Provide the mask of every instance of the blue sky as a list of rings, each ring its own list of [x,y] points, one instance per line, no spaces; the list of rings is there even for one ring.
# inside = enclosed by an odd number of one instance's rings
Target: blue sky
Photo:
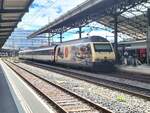
[[[22,20],[23,21],[18,24],[18,28],[27,29],[34,30],[32,29],[36,30],[49,23],[50,22],[54,21],[57,18],[73,8],[82,3],[86,1],[87,0],[73,0],[75,1],[69,0],[34,0],[34,1],[30,7],[29,12],[25,14]]]
[[[18,24],[18,28],[28,30],[37,30],[42,27],[58,18],[62,15],[66,13],[70,10],[77,6],[78,5],[86,1],[86,0],[52,0],[35,0],[31,6],[28,13],[26,13],[22,20],[23,21]],[[84,37],[91,35],[100,35],[106,37],[113,37],[113,34],[109,32],[103,30],[97,29],[99,30],[92,30],[91,32],[87,32],[90,30],[87,28],[83,30],[86,31],[81,35]],[[65,37],[72,37],[70,38],[69,39],[73,39],[78,38],[78,34],[76,33],[65,33],[63,34],[65,38],[64,40],[69,40]],[[104,27],[99,24],[93,23],[89,24],[93,26]],[[78,30],[74,29],[70,31],[72,32],[76,32]],[[56,42],[57,41],[60,39],[56,38]],[[58,37],[60,36],[56,36],[54,37]]]
[[[17,31],[17,29],[22,30],[37,30],[58,18],[62,15],[66,13],[70,10],[74,8],[78,5],[86,1],[87,0],[34,0],[34,1],[30,7],[29,10],[29,12],[24,15],[21,22],[18,25],[15,31]],[[95,22],[93,22],[86,26],[92,26],[101,28],[102,29],[98,29],[87,27],[83,28],[82,38],[83,37],[85,37],[93,35],[98,35],[102,36],[106,38],[110,41],[113,41],[113,36],[114,36],[111,29],[107,28],[108,31],[104,30],[106,27]],[[75,39],[79,37],[79,36],[76,32],[79,30],[77,29],[73,29],[69,31],[68,32],[63,34],[63,37],[66,37],[62,40]],[[10,39],[15,37],[16,34],[18,36],[17,32],[14,32]],[[60,36],[56,35],[54,38],[55,41],[59,41],[58,37]],[[128,36],[124,36],[123,38],[128,38]],[[26,39],[26,34],[24,38]],[[9,41],[8,39],[7,44]],[[11,41],[10,43],[12,43]]]

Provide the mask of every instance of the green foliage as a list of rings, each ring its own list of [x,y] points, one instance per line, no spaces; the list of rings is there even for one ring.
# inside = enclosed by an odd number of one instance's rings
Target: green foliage
[[[117,101],[122,102],[126,102],[126,100],[124,96],[120,95],[121,96],[117,96],[116,100],[117,98]]]

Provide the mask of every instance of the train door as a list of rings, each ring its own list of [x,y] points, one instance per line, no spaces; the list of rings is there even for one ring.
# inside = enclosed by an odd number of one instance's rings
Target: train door
[[[56,53],[57,55],[56,51],[58,46],[57,44],[54,48],[53,59],[54,57],[53,61],[55,64],[56,60]]]
[[[146,49],[144,48],[140,48],[142,49],[138,49],[138,58],[141,62],[142,63],[146,63]]]
[[[55,57],[55,62],[62,62],[64,57],[64,47],[63,46],[59,46],[56,48]]]

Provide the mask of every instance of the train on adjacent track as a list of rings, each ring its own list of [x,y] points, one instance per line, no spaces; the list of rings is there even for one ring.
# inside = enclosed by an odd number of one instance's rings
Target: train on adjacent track
[[[128,42],[130,41],[126,42],[121,42],[117,43],[119,44],[119,51],[122,56],[124,52],[124,51],[128,51],[129,56],[134,56],[135,54],[138,59],[139,61],[140,59],[141,63],[146,63],[147,57],[146,42],[146,40],[142,40],[140,41],[132,41]]]
[[[114,65],[115,59],[115,55],[112,44],[106,39],[102,37],[98,36],[90,36],[92,37],[88,37],[80,39],[69,41],[64,42],[50,47],[42,48],[31,50],[24,50],[19,52],[19,57],[20,59],[33,60],[48,62],[54,64],[59,64],[68,65],[74,67],[90,68],[91,69],[97,70],[101,69],[105,67],[108,69],[111,69],[108,67],[113,67]]]

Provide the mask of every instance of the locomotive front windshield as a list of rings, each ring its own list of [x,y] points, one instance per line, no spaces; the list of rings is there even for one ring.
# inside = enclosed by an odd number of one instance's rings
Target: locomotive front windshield
[[[96,52],[112,52],[112,48],[110,44],[94,44],[95,53]]]

